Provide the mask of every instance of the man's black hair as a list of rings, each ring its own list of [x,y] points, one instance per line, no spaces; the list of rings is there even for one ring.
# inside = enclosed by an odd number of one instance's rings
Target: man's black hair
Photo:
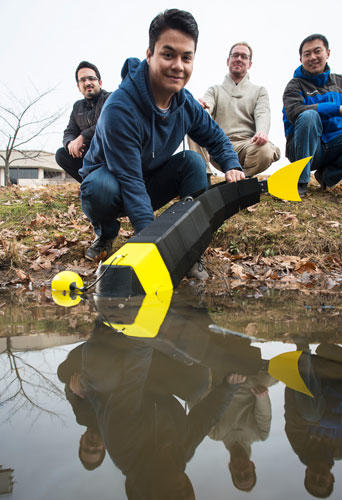
[[[299,53],[301,57],[302,53],[302,49],[304,44],[312,41],[318,39],[322,41],[326,49],[329,50],[329,44],[327,39],[324,35],[320,34],[312,34],[304,39],[301,43],[299,49]]]
[[[76,69],[75,76],[77,84],[78,82],[78,71],[83,68],[89,68],[95,71],[96,75],[99,80],[101,80],[101,76],[99,71],[97,67],[93,64],[87,61],[81,61],[77,67]]]
[[[156,16],[151,22],[149,30],[149,49],[152,55],[154,52],[155,44],[163,32],[168,29],[173,29],[182,32],[190,37],[194,40],[196,50],[199,32],[197,23],[191,13],[177,9],[168,9]]]

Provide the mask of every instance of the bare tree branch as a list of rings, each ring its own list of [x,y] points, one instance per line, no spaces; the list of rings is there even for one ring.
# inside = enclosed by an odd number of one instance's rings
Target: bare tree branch
[[[40,93],[35,87],[34,89],[35,96],[24,100],[20,99],[7,89],[9,96],[7,100],[11,100],[11,106],[0,103],[0,149],[4,150],[0,156],[5,165],[5,185],[9,185],[9,169],[11,164],[24,158],[37,159],[44,153],[40,150],[34,152],[30,157],[27,152],[19,150],[21,147],[32,141],[42,134],[64,114],[66,108],[61,108],[52,113],[46,114],[42,114],[37,106],[48,95],[57,89],[50,88]],[[6,139],[7,144],[1,147],[1,138],[3,135]],[[16,157],[12,157],[14,152],[16,152]]]

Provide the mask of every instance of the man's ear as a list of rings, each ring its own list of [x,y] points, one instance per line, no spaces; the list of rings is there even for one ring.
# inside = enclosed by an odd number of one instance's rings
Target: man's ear
[[[148,65],[150,62],[150,58],[151,60],[152,54],[150,49],[149,47],[146,51],[146,58]]]
[[[99,80],[99,86],[102,87],[102,80]]]
[[[249,61],[249,65],[248,69],[250,69],[252,65],[252,61],[250,59]]]

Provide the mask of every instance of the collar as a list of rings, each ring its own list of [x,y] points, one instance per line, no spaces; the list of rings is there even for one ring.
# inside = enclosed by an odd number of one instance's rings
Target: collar
[[[328,83],[330,76],[330,68],[327,63],[326,65],[323,73],[319,74],[312,74],[305,70],[302,65],[297,68],[294,73],[294,78],[301,78],[305,80],[309,81],[318,87],[322,87]]]
[[[229,95],[239,98],[239,97],[243,97],[243,89],[249,82],[249,76],[248,71],[241,81],[237,84],[234,81],[228,73],[225,77],[222,85]]]

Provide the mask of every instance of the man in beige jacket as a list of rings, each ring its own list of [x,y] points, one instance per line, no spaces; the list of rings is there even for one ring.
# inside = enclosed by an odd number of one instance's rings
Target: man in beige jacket
[[[249,81],[248,71],[252,65],[252,48],[245,42],[238,42],[231,47],[227,61],[228,71],[222,85],[214,85],[208,89],[203,98],[199,100],[203,108],[208,110],[210,114],[224,131],[229,138],[237,154],[247,176],[252,176],[266,170],[274,162],[280,159],[280,149],[269,141],[268,136],[270,125],[270,110],[268,94],[265,88],[254,84]],[[206,162],[209,171],[209,154],[189,138],[189,147],[202,155]],[[216,167],[215,162],[210,162]]]

